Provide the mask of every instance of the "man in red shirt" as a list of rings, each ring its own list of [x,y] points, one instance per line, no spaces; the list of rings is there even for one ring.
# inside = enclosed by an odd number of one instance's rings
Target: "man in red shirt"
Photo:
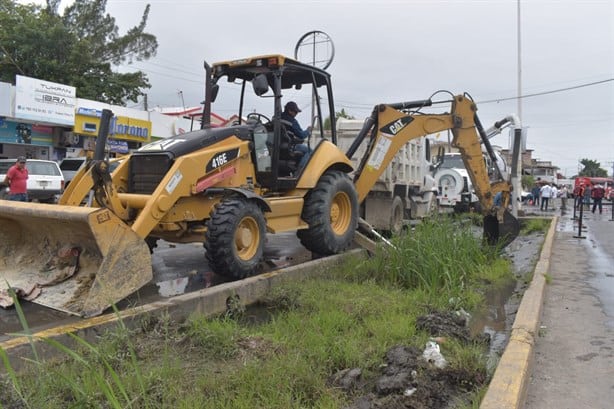
[[[24,156],[20,156],[15,164],[8,170],[3,183],[9,185],[9,191],[8,200],[28,202],[27,187],[28,171],[26,167],[26,159]]]
[[[599,210],[600,215],[602,212],[602,200],[605,194],[605,189],[599,184],[597,184],[592,190],[592,196],[593,202],[592,213],[596,213],[594,212],[598,206]]]

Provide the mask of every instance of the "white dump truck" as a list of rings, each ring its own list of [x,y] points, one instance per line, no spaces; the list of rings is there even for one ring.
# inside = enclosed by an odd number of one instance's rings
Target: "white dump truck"
[[[377,230],[388,232],[399,232],[413,220],[418,220],[428,216],[437,211],[437,188],[432,173],[432,165],[430,159],[430,143],[428,138],[419,138],[406,143],[399,151],[391,163],[382,174],[369,193],[363,203],[361,209],[361,217]],[[339,118],[336,123],[337,127],[338,146],[345,151],[349,148],[363,125],[364,121],[359,120]],[[358,158],[362,158],[364,152],[358,150],[352,160],[358,169]]]

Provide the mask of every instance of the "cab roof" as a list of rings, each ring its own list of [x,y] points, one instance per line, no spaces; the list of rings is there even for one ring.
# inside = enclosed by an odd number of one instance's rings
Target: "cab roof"
[[[296,85],[310,84],[315,83],[317,87],[330,84],[330,74],[322,69],[309,65],[281,55],[277,55],[271,54],[215,63],[212,67],[213,76],[217,79],[223,76],[227,76],[230,82],[239,79],[250,81],[257,75],[262,73],[266,74],[270,85],[272,82],[272,72],[278,70],[283,72],[281,89],[291,88]]]

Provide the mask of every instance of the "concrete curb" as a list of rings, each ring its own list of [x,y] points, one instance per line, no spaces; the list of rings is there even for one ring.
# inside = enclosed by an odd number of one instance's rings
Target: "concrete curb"
[[[480,409],[523,409],[525,400],[527,386],[533,364],[534,348],[540,325],[546,281],[545,276],[549,270],[552,247],[558,221],[558,215],[552,219],[538,262],[535,267],[532,282],[524,294],[521,302],[511,331],[510,338],[485,395],[480,405]]]
[[[6,351],[13,369],[19,369],[26,358],[34,359],[34,348],[36,348],[36,355],[40,358],[52,356],[59,351],[47,343],[38,341],[51,338],[69,347],[76,345],[72,335],[76,335],[86,340],[92,340],[104,333],[107,329],[122,324],[128,327],[133,327],[140,324],[143,318],[150,314],[158,315],[167,312],[174,320],[181,320],[196,312],[210,316],[226,312],[230,299],[238,299],[241,304],[246,306],[254,303],[268,293],[273,287],[286,282],[295,282],[301,279],[320,276],[352,257],[366,257],[366,250],[356,249],[345,253],[315,260],[234,282],[230,282],[137,307],[77,321],[35,333],[30,336],[20,336],[0,343],[0,350]],[[0,373],[5,369],[0,364]]]

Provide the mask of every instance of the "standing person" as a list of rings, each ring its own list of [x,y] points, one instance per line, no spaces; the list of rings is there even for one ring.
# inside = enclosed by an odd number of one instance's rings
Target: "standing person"
[[[298,122],[295,118],[301,111],[298,106],[294,101],[289,101],[285,106],[280,118],[290,123],[290,130],[295,136],[304,142],[310,135],[312,129],[310,125],[306,130],[303,130]],[[309,157],[311,152],[308,146],[303,143],[294,145],[294,150],[303,154],[297,168],[302,169]]]
[[[3,183],[9,185],[9,191],[8,200],[28,202],[27,187],[28,171],[26,167],[26,159],[24,156],[20,156],[15,164],[8,170]]]
[[[592,189],[592,191],[591,196],[593,200],[592,214],[593,212],[594,214],[597,207],[597,205],[599,209],[599,213],[602,214],[602,200],[605,194],[605,190],[602,185],[598,184]]]
[[[568,189],[566,185],[562,185],[560,190],[561,204],[561,210],[567,210],[567,203],[568,193]]]
[[[590,208],[590,202],[592,194],[592,187],[590,183],[590,182],[585,186],[584,195],[584,202],[587,212]]]
[[[556,185],[552,183],[551,188],[551,194],[550,192],[551,203],[554,211],[555,210],[556,210],[555,204],[558,197],[558,189]]]
[[[548,210],[549,201],[551,193],[551,188],[549,183],[545,183],[540,190],[541,202],[540,209],[541,211]]]
[[[539,206],[540,204],[540,187],[536,184],[532,189],[531,194],[532,192],[533,199],[533,203],[535,206]]]
[[[578,210],[580,210],[580,205],[581,207],[583,200],[585,187],[584,189],[584,183],[580,183],[579,185],[575,187],[573,192],[574,200],[574,207]]]

